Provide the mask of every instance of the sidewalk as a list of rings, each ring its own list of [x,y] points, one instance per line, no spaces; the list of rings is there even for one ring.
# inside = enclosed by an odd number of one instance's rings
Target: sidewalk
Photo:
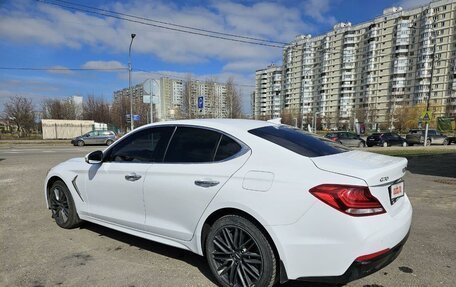
[[[13,145],[32,144],[36,144],[55,145],[69,145],[71,144],[69,139],[63,140],[44,140],[40,139],[36,140],[18,139],[14,139],[16,140],[0,140],[0,145]]]

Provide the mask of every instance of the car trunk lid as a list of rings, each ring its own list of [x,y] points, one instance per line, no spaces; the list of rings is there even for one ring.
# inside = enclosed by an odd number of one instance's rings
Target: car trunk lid
[[[407,165],[407,159],[399,157],[394,157],[356,150],[332,155],[310,158],[319,169],[330,172],[357,178],[361,179],[366,182],[371,192],[382,204],[387,211],[393,216],[398,212],[403,201],[402,199],[392,203],[389,190],[392,185],[400,181],[404,175]]]

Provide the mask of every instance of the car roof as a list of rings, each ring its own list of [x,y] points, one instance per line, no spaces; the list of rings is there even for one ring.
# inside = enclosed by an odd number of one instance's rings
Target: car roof
[[[205,127],[222,130],[228,132],[245,132],[252,129],[268,126],[277,126],[278,124],[273,123],[265,121],[254,120],[244,119],[192,119],[188,120],[184,120],[166,121],[158,122],[142,126],[141,128],[164,125],[185,125]]]

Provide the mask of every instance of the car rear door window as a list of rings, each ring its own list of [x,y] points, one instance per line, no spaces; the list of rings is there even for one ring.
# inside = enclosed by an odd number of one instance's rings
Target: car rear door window
[[[318,137],[312,134],[306,133],[300,130],[287,127],[288,126],[268,126],[264,127],[258,128],[247,131],[250,133],[301,155],[309,157],[316,157],[340,153],[350,150],[340,145],[327,140],[328,139]]]
[[[106,161],[117,162],[136,162],[134,163],[142,162],[146,163],[157,162],[162,162],[168,144],[171,136],[175,129],[174,125],[167,127],[154,127],[141,130],[130,135],[123,139],[110,150],[106,158]]]
[[[221,134],[215,131],[205,129],[190,127],[178,127],[172,138],[165,157],[165,162],[170,163],[193,163],[212,162],[221,136]]]
[[[222,137],[218,146],[217,151],[214,158],[214,161],[219,161],[224,160],[231,157],[235,155],[242,149],[241,145],[232,139],[225,135],[222,135]]]

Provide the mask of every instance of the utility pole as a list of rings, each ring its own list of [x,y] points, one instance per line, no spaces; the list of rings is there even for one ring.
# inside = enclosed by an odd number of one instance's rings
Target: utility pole
[[[130,104],[130,129],[132,130],[134,129],[133,112],[133,98],[131,84],[131,73],[132,69],[131,58],[131,49],[133,41],[136,35],[137,34],[131,34],[131,41],[129,47],[129,57],[128,68],[129,74],[128,72],[129,78],[129,86]]]

